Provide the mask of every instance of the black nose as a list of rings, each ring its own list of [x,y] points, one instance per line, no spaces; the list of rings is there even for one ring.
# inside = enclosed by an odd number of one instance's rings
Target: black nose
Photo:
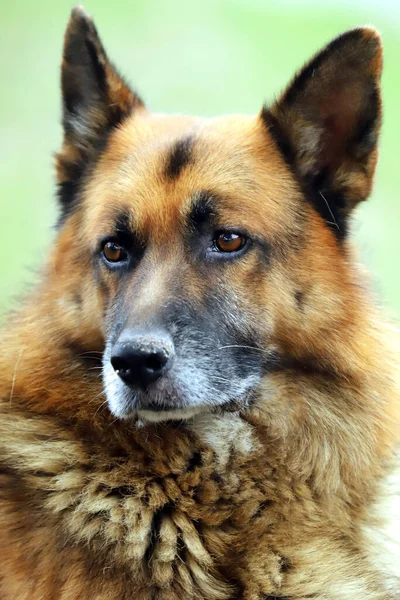
[[[150,333],[126,334],[125,332],[120,338],[113,348],[110,360],[115,371],[122,380],[129,386],[145,389],[152,383],[161,378],[170,367],[174,356],[174,347],[172,339],[168,334]]]

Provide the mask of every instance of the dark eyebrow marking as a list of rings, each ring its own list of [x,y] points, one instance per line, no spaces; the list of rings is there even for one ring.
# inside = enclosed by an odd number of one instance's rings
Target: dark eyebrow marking
[[[168,179],[173,180],[178,178],[182,171],[192,160],[193,148],[193,143],[194,141],[193,136],[188,136],[175,142],[168,156],[164,174]]]
[[[113,232],[114,236],[128,247],[135,247],[137,251],[138,249],[144,250],[146,246],[146,241],[135,228],[130,214],[128,210],[121,210],[115,217]]]
[[[116,214],[112,232],[115,238],[128,249],[129,249],[133,258],[137,261],[142,257],[146,249],[147,241],[135,227],[129,210],[122,210]],[[103,238],[103,241],[108,238]]]
[[[114,232],[116,236],[132,236],[134,233],[134,229],[133,231],[129,212],[121,211],[116,215],[114,227]]]
[[[214,221],[217,215],[216,204],[216,196],[207,191],[199,191],[193,196],[191,209],[188,216],[190,229],[200,229],[202,225],[209,223]]]

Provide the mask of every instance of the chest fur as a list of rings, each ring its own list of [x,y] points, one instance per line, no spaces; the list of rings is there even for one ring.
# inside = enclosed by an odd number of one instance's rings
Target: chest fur
[[[284,596],[289,592],[308,593],[308,581],[312,573],[314,585],[324,588],[329,561],[338,572],[352,569],[350,551],[345,540],[345,527],[334,524],[313,495],[310,485],[286,470],[285,456],[271,446],[268,453],[259,436],[247,423],[230,419],[230,423],[214,418],[214,425],[206,424],[207,436],[194,429],[115,430],[106,437],[104,430],[80,432],[62,427],[44,419],[27,420],[13,415],[13,428],[5,426],[3,440],[7,466],[14,478],[0,499],[11,507],[5,517],[17,548],[27,544],[41,556],[46,556],[46,573],[50,582],[58,581],[57,592],[41,592],[43,598],[72,598],[76,592],[74,586],[89,599],[177,600],[183,598],[196,600],[255,599]],[[23,564],[24,574],[28,570],[34,581],[44,576],[33,570],[38,561]],[[359,584],[365,598],[380,598],[378,594],[365,595],[372,584],[366,580]],[[343,598],[344,580],[332,598]],[[21,519],[28,514],[27,526],[21,529]]]

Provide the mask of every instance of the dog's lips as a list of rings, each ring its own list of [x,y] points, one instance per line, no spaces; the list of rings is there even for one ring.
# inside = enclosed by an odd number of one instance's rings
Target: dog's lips
[[[208,402],[194,405],[178,399],[154,402],[145,391],[138,394],[132,394],[132,400],[125,410],[124,414],[119,415],[123,420],[138,419],[143,423],[150,422],[158,422],[175,420],[179,421],[189,419],[200,413],[209,412],[236,412],[248,405],[248,396],[240,400],[236,399],[219,405]]]
[[[143,423],[148,422],[177,421],[183,421],[189,419],[197,414],[205,412],[205,405],[199,405],[197,406],[187,406],[182,408],[172,407],[162,407],[156,410],[138,409],[135,414]]]
[[[165,388],[158,383],[154,383],[146,391],[141,390],[136,392],[132,391],[132,405],[136,412],[143,411],[155,412],[155,413],[172,411],[175,410],[181,410],[190,407],[190,403],[174,388]]]
[[[145,404],[141,403],[137,404],[136,410],[137,412],[141,411],[160,412],[166,412],[179,409],[180,411],[186,407],[173,404],[161,404],[150,401]]]
[[[135,405],[134,409],[130,415],[137,415],[144,420],[149,420],[153,421],[173,419],[184,419],[203,412],[237,412],[248,406],[255,393],[251,391],[240,399],[233,399],[222,404],[218,404],[210,402],[206,402],[194,405],[177,400],[168,402],[155,402],[147,398],[143,402],[143,398],[135,398]]]

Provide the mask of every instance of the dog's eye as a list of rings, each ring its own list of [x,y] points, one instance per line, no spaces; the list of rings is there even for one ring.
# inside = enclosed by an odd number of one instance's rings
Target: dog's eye
[[[226,253],[237,252],[242,249],[245,245],[247,241],[246,237],[237,233],[231,232],[222,232],[215,238],[215,247],[217,251]]]
[[[127,256],[127,252],[118,242],[114,241],[109,241],[104,244],[103,249],[103,255],[106,260],[111,263],[115,263],[120,262],[126,260]]]

